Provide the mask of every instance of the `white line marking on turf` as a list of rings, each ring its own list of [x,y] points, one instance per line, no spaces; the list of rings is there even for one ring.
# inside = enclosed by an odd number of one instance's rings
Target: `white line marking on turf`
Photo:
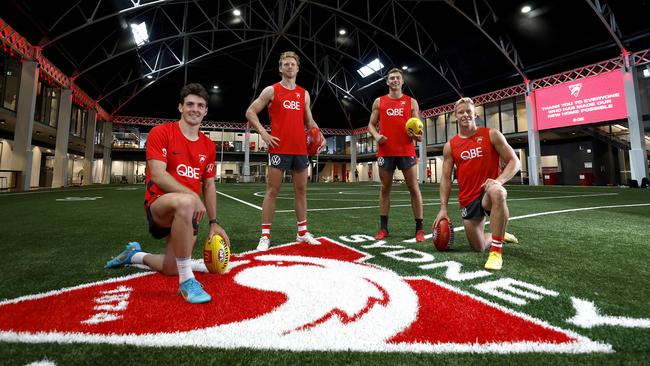
[[[216,193],[222,195],[231,199],[249,206],[257,209],[261,211],[262,209],[262,207],[261,207],[245,201],[229,195],[219,191]]]
[[[578,195],[556,196],[532,197],[524,198],[520,198],[508,199],[508,201],[517,201],[540,200],[553,199],[576,198],[599,196],[605,196],[620,195],[617,193],[599,193],[595,194]],[[350,210],[360,209],[379,208],[378,204],[373,206],[364,206],[342,207],[322,208],[308,209],[307,212],[320,211],[327,211]],[[294,212],[293,208],[288,210],[276,210],[276,213],[292,213]],[[407,204],[391,205],[391,208],[398,207],[411,207],[411,203]],[[429,203],[423,203],[423,206],[438,204],[440,202],[431,202]],[[457,203],[457,200],[450,200],[449,203]],[[435,201],[439,201],[439,199],[435,199]],[[329,201],[335,201],[334,199]]]
[[[576,311],[576,315],[566,321],[582,328],[589,328],[606,325],[607,326],[616,326],[630,328],[650,328],[650,319],[603,315],[599,314],[599,310],[593,302],[573,297],[571,297],[573,307]]]
[[[509,221],[527,218],[548,215],[564,213],[571,212],[593,210],[599,209],[616,208],[629,207],[650,206],[650,203],[642,203],[640,204],[612,205],[610,206],[599,206],[579,208],[561,210],[551,211],[542,212],[513,217],[509,218]],[[464,230],[464,227],[459,225],[459,226],[454,228],[454,232],[456,232]],[[402,241],[408,243],[414,243],[417,241],[413,238]],[[432,234],[425,235],[425,239],[431,239]],[[486,226],[491,222],[486,221]]]

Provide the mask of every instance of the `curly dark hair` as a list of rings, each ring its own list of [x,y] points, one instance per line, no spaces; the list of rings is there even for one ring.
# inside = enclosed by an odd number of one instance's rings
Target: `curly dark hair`
[[[186,85],[181,89],[180,94],[180,98],[179,103],[182,104],[184,103],[184,99],[189,95],[195,95],[200,97],[204,99],[207,105],[209,100],[209,96],[205,88],[201,84],[197,83],[192,83],[187,85]]]

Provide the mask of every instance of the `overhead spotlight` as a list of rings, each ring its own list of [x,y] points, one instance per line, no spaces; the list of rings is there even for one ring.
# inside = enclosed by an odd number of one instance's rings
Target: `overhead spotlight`
[[[402,68],[402,70],[407,70],[408,68],[408,66],[404,65],[400,68]]]
[[[213,84],[212,89],[215,90],[219,89],[219,86],[218,85],[214,85]]]
[[[151,75],[147,75],[146,78],[149,79],[153,79],[153,76]]]
[[[346,95],[344,95],[343,97],[344,99],[348,99],[350,98]]]
[[[39,135],[42,133],[39,131],[34,132],[37,134],[35,135]]]
[[[241,14],[241,11],[237,9],[234,9],[233,11],[233,15],[238,16],[242,15]]]
[[[522,7],[521,10],[522,13],[525,14],[529,13],[532,9],[531,6],[526,5]]]
[[[339,35],[343,36],[344,35],[347,33],[345,29],[341,29],[338,31]]]
[[[6,122],[6,120],[2,119],[1,121],[0,119],[0,124],[4,125]]]
[[[648,66],[644,69],[643,70],[643,75],[645,78],[649,78],[650,76],[650,66]]]

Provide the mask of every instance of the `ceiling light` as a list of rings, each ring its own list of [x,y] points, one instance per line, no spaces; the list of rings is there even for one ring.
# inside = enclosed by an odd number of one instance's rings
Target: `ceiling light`
[[[357,70],[358,73],[364,78],[383,68],[384,68],[384,66],[377,57],[376,59],[372,61],[366,65]]]
[[[242,15],[241,14],[241,11],[237,9],[234,9],[233,11],[233,15],[238,16]]]
[[[0,119],[0,124],[4,125],[6,122],[6,120],[2,119],[1,121]]]
[[[649,78],[650,76],[650,66],[649,66],[644,69],[643,70],[643,75],[645,78]]]
[[[525,14],[529,13],[532,9],[531,6],[526,5],[521,8],[521,12]]]
[[[628,128],[623,126],[619,124],[614,124],[613,126],[619,129],[623,130],[627,130]]]
[[[339,35],[343,36],[344,35],[347,33],[345,29],[341,29],[338,31]]]
[[[151,75],[147,75],[146,78],[149,79],[153,79],[153,76]]]
[[[34,132],[37,134],[35,135],[39,135],[42,133],[39,131]]]
[[[146,26],[146,22],[143,22],[139,24],[132,24],[130,25],[133,35],[135,41],[137,45],[137,46],[141,46],[149,41],[149,38]]]
[[[403,69],[401,70],[406,70],[409,68],[405,65],[404,64],[401,68]]]
[[[213,85],[212,87],[214,90],[219,89],[218,85]]]

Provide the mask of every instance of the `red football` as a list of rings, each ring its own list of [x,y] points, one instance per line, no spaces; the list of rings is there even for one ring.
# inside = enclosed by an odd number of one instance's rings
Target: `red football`
[[[307,146],[307,151],[309,155],[314,155],[319,153],[319,148],[324,139],[324,137],[321,132],[319,128],[313,127],[307,130],[306,138]]]
[[[433,233],[432,240],[434,245],[438,251],[445,251],[451,248],[454,238],[454,234],[453,225],[447,219],[443,219],[438,222],[438,225],[434,228]]]

